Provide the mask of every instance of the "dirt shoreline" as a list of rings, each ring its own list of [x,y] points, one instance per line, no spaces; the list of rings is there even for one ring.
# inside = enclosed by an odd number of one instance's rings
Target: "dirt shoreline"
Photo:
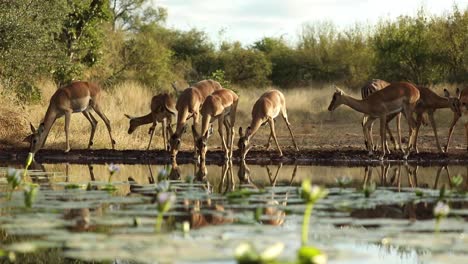
[[[280,163],[287,164],[310,165],[356,166],[382,164],[377,155],[369,157],[366,151],[359,149],[352,148],[336,149],[322,149],[312,148],[302,150],[298,152],[291,150],[284,150],[284,157],[279,157],[277,152],[273,150],[254,150],[250,151],[246,159],[247,164],[276,164]],[[170,157],[168,152],[161,150],[111,150],[107,149],[85,150],[80,149],[72,150],[68,153],[64,153],[63,150],[47,149],[38,152],[35,158],[38,163],[63,163],[88,164],[120,163],[127,164],[166,164],[170,163]],[[389,154],[384,161],[385,163],[398,164],[406,163],[425,166],[436,165],[468,165],[468,155],[465,151],[457,150],[447,154],[443,153],[426,152],[411,154],[407,161],[403,159],[401,153]],[[0,150],[0,163],[7,164],[19,164],[23,163],[27,156],[28,150],[24,148],[13,148]],[[206,164],[218,164],[220,165],[224,163],[223,154],[220,150],[214,150],[207,153]],[[189,151],[180,151],[177,157],[177,164],[193,163],[193,154]],[[235,150],[233,161],[236,165],[239,163],[238,153]]]

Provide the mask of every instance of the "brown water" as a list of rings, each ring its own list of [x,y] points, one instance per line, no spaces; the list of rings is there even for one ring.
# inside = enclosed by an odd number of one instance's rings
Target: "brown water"
[[[119,165],[120,169],[110,180],[116,191],[103,190],[109,184],[109,173],[107,165],[35,164],[36,171],[30,171],[23,181],[40,183],[40,191],[32,208],[24,209],[22,191],[16,191],[11,201],[6,200],[5,194],[8,190],[5,177],[6,169],[0,169],[0,212],[1,248],[15,253],[21,263],[64,262],[69,258],[84,261],[133,261],[138,263],[171,262],[235,263],[233,255],[236,246],[246,240],[261,248],[278,241],[285,243],[286,248],[279,259],[292,261],[300,244],[300,235],[304,205],[298,194],[298,187],[306,177],[314,184],[326,186],[330,194],[315,206],[311,226],[310,242],[327,253],[330,263],[468,263],[468,196],[468,166],[420,167],[405,165],[386,165],[370,167],[343,167],[274,165],[264,166],[243,164],[239,166],[193,165]],[[177,197],[176,205],[166,214],[163,234],[155,234],[154,225],[157,214],[155,201],[156,186],[161,180],[160,170],[167,170],[170,185]],[[441,221],[439,234],[434,233],[435,223],[432,210],[441,193],[441,189],[445,190],[443,200],[451,206],[450,216]],[[181,224],[184,220],[191,224],[191,231],[185,235],[181,230]],[[375,190],[366,198],[362,189],[370,189],[375,184]]]

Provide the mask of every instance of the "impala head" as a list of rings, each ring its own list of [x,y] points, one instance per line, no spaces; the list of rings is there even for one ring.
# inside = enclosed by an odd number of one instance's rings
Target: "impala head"
[[[133,119],[135,118],[129,115],[125,114],[124,114],[129,120],[129,125],[128,134],[131,134],[135,131],[138,126],[138,125],[135,119]]]
[[[31,153],[35,153],[40,149],[43,147],[44,139],[42,138],[46,135],[44,135],[44,123],[41,123],[37,130],[30,122],[30,126],[32,134],[29,135],[22,141],[30,143],[30,151]]]
[[[242,160],[244,160],[251,147],[250,144],[251,127],[248,127],[246,130],[245,134],[243,134],[243,130],[242,127],[239,127],[239,137],[238,146]]]
[[[333,95],[332,99],[328,108],[329,111],[333,111],[334,110],[344,102],[342,100],[344,93],[341,89],[337,88],[335,88],[336,90]]]
[[[450,108],[451,110],[459,116],[463,115],[462,114],[462,104],[460,100],[461,92],[459,88],[457,88],[456,92],[456,96],[451,96],[448,90],[446,89],[444,89],[444,96],[449,100]]]
[[[169,145],[171,158],[174,159],[175,159],[180,148],[181,142],[181,136],[186,130],[186,124],[183,128],[181,132],[177,132],[179,131],[177,129],[174,133],[172,128],[169,124],[168,128],[171,136],[169,140]]]
[[[208,149],[207,146],[208,139],[212,134],[212,132],[213,130],[211,126],[204,134],[200,136],[197,131],[195,127],[196,126],[192,126],[192,132],[196,139],[195,143],[196,145],[197,154],[199,155],[202,162],[205,161],[207,149]]]

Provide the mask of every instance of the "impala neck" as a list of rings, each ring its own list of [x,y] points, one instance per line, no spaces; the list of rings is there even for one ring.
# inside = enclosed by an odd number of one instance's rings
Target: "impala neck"
[[[369,105],[369,103],[364,100],[359,100],[352,97],[348,95],[344,94],[345,95],[342,95],[343,100],[343,104],[344,104],[359,112],[367,114],[370,114]]]
[[[153,122],[153,118],[152,113],[149,113],[149,114],[139,117],[132,118],[131,120],[132,122],[135,126],[135,128],[140,126],[143,125],[148,124]]]
[[[37,152],[39,149],[43,147],[46,142],[46,140],[51,128],[55,121],[57,117],[57,115],[55,111],[49,106],[43,121],[44,129],[39,138],[39,142],[37,142],[36,146],[37,146],[35,150],[33,150],[33,153]]]
[[[434,95],[433,102],[428,105],[435,109],[444,108],[450,108],[450,102],[448,98],[437,95],[435,97]]]
[[[256,133],[260,127],[262,123],[262,120],[257,118],[253,118],[250,125],[250,134],[248,130],[246,133],[246,137],[250,139]]]
[[[208,131],[211,121],[211,115],[204,115],[202,118],[202,128],[200,132],[200,136],[203,137],[204,137],[205,133]]]
[[[189,114],[187,110],[182,111],[184,112],[179,112],[177,115],[177,125],[175,133],[176,136],[179,137],[182,135],[184,127],[186,123],[188,115]]]

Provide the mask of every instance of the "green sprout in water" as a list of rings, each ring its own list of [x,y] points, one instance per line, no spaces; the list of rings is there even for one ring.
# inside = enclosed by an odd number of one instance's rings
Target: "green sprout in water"
[[[284,249],[284,243],[278,242],[270,246],[260,253],[249,243],[244,242],[237,247],[235,251],[235,256],[237,263],[242,264],[255,264],[274,263],[278,257]]]
[[[453,187],[453,189],[457,190],[457,192],[462,193],[463,193],[462,188],[459,187],[462,185],[463,181],[463,177],[460,175],[458,175],[456,176],[451,179],[451,183]]]
[[[170,172],[169,166],[167,166],[159,170],[157,178],[158,180],[158,182],[164,181],[168,179]]]
[[[38,186],[39,187],[37,184],[27,183],[29,184],[25,184],[23,191],[24,191],[24,203],[27,208],[31,208],[33,203],[34,203],[38,190]]]
[[[449,205],[444,203],[445,202],[438,201],[436,205],[433,210],[433,213],[436,219],[435,230],[436,233],[438,233],[440,228],[440,224],[441,220],[445,218],[449,214],[450,210],[450,209]]]
[[[10,187],[10,191],[8,194],[8,200],[11,200],[12,194],[15,189],[21,184],[22,180],[22,178],[20,174],[20,170],[19,170],[12,168],[8,168],[7,173],[7,182]]]
[[[305,201],[306,205],[306,209],[304,213],[304,216],[302,228],[302,245],[298,252],[299,263],[312,263],[317,264],[326,263],[327,259],[326,255],[316,248],[308,245],[308,241],[309,225],[310,219],[315,203],[319,200],[323,198],[328,194],[328,190],[318,186],[312,186],[309,180],[303,180],[301,188],[301,198]]]
[[[169,211],[171,207],[175,202],[176,201],[176,197],[174,193],[170,192],[161,192],[157,194],[157,207],[158,213],[156,221],[155,228],[156,232],[160,233],[163,219],[163,214]]]
[[[25,162],[25,168],[23,173],[23,177],[25,177],[27,173],[28,168],[29,168],[32,163],[32,162],[34,159],[34,154],[30,152],[27,157],[26,161]]]
[[[364,185],[363,190],[364,196],[367,198],[369,198],[371,194],[375,192],[376,188],[376,186],[375,182],[371,182],[370,185]]]
[[[351,183],[351,179],[350,178],[346,176],[341,176],[343,177],[339,177],[335,179],[336,181],[336,182],[340,188],[343,188],[347,186]]]

